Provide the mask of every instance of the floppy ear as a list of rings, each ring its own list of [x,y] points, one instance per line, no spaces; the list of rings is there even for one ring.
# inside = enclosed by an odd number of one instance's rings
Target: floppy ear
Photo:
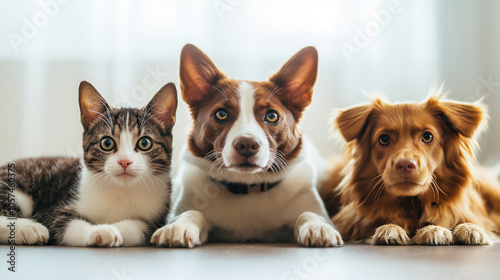
[[[313,88],[317,77],[318,57],[317,50],[313,47],[306,47],[301,50],[286,62],[279,71],[270,78],[270,81],[277,85],[278,87],[276,95],[281,97],[282,101],[287,105],[299,111],[300,112],[311,103]]]
[[[183,99],[191,106],[203,100],[212,89],[212,86],[225,77],[223,73],[219,71],[212,61],[199,49],[195,46],[191,44],[187,44],[182,48],[180,63],[180,85]]]
[[[144,109],[147,113],[152,118],[158,121],[163,131],[171,129],[174,126],[176,118],[177,100],[177,93],[175,85],[172,83],[168,83],[159,90],[148,104]]]
[[[486,126],[487,116],[487,111],[484,105],[480,103],[475,104],[450,101],[439,101],[439,99],[431,97],[427,102],[427,106],[432,107],[435,112],[442,117],[444,121],[452,130],[457,132],[468,138],[472,138],[479,129]]]
[[[362,135],[364,131],[366,123],[372,111],[373,107],[371,104],[367,104],[350,108],[345,110],[341,110],[338,114],[335,120],[336,126],[341,133],[346,142],[349,142],[356,139]]]
[[[90,83],[86,81],[81,81],[79,88],[79,101],[81,116],[81,122],[84,128],[87,129],[91,126],[91,124],[101,117],[109,118],[109,107],[107,103],[103,97],[99,93]]]

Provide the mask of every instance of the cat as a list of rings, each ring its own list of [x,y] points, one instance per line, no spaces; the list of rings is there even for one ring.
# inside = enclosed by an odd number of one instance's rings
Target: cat
[[[79,88],[79,101],[83,130],[83,158],[50,157],[22,159],[0,167],[0,244],[14,244],[33,245],[50,244],[72,246],[93,246],[106,247],[147,245],[150,237],[155,229],[163,225],[170,207],[171,179],[172,131],[175,121],[175,114],[177,106],[177,92],[174,84],[169,83],[159,90],[147,106],[142,109],[126,108],[112,108],[90,83],[82,81]]]

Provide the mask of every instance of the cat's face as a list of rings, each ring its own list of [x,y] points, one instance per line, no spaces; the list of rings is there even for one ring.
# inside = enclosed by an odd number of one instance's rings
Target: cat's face
[[[117,184],[124,186],[132,186],[138,183],[148,184],[156,183],[169,175],[171,162],[172,146],[172,130],[175,120],[175,112],[177,105],[176,91],[174,84],[168,84],[160,90],[146,107],[142,109],[126,108],[116,109],[108,106],[106,102],[90,83],[82,82],[80,89],[80,103],[82,122],[84,129],[83,138],[84,162],[87,169],[103,182],[103,180],[110,180]]]

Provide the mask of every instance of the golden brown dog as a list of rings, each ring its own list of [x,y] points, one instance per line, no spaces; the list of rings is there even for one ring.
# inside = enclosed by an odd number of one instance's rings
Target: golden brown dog
[[[434,95],[422,103],[389,104],[378,98],[369,104],[342,110],[335,119],[335,125],[346,141],[343,159],[332,168],[329,185],[322,189],[322,196],[330,212],[339,211],[332,219],[345,241],[370,241],[374,244],[418,244],[437,245],[466,244],[477,245],[490,244],[500,224],[500,187],[497,180],[478,167],[475,160],[476,136],[486,127],[487,111],[481,103],[470,104],[443,100],[440,95]]]

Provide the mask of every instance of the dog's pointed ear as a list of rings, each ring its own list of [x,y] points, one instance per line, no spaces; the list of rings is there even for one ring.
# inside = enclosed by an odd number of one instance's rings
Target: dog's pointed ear
[[[218,70],[214,63],[202,51],[192,44],[187,44],[182,49],[180,61],[180,85],[183,99],[191,106],[203,100],[208,93],[212,91],[212,86],[225,77],[225,76],[222,72]]]
[[[426,102],[428,108],[431,108],[435,113],[435,114],[440,116],[448,127],[454,131],[468,138],[472,138],[476,132],[480,131],[484,128],[486,128],[488,115],[487,117],[487,108],[481,103],[464,103],[452,101],[441,101],[436,97],[430,97]]]
[[[81,115],[81,122],[84,128],[84,129],[88,129],[95,121],[101,117],[108,118],[109,108],[110,108],[105,100],[92,84],[86,81],[82,81],[79,86],[79,103]]]
[[[366,104],[339,111],[335,119],[335,125],[347,143],[356,139],[362,135],[365,129],[366,124],[371,113],[373,109],[373,104]]]
[[[301,50],[286,62],[279,71],[270,78],[270,81],[277,85],[276,94],[281,97],[283,102],[290,107],[299,111],[300,112],[311,103],[313,88],[317,77],[318,59],[318,55],[317,50],[313,47],[306,47]]]
[[[168,83],[159,90],[148,104],[143,110],[152,118],[158,121],[163,131],[170,130],[174,126],[176,118],[177,100],[177,93],[175,85],[172,83]]]

